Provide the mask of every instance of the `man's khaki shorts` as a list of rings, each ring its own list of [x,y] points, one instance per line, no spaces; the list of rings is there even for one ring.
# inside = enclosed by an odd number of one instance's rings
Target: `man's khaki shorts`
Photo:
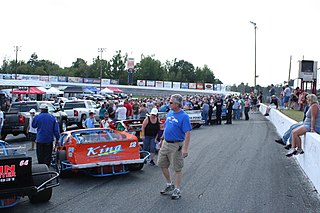
[[[184,164],[182,154],[182,148],[183,142],[169,143],[164,140],[162,144],[161,148],[158,155],[158,161],[157,163],[159,167],[164,168],[169,168],[170,164],[173,167],[174,171],[179,172],[182,170]]]

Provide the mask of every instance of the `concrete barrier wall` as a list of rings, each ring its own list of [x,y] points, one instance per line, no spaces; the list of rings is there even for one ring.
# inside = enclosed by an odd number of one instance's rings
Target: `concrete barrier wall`
[[[296,155],[295,158],[311,181],[319,193],[320,191],[320,135],[316,133],[308,133],[300,138],[302,138],[302,149],[304,150],[304,154]],[[275,109],[271,109],[268,116],[265,117],[270,120],[276,128],[281,137],[285,131],[289,129],[290,126],[297,122],[286,116],[279,111]],[[259,109],[263,115],[266,111],[266,105],[262,104]]]

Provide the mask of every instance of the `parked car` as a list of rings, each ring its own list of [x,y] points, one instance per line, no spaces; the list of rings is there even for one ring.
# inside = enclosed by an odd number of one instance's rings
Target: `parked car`
[[[47,165],[43,164],[32,164],[32,158],[26,155],[26,147],[20,145],[12,146],[3,141],[0,141],[0,181],[0,209],[5,208],[12,207],[18,203],[21,197],[28,196],[31,203],[35,203],[46,202],[50,200],[52,196],[52,188],[59,185],[58,177],[58,173],[54,171],[49,171]]]
[[[60,138],[60,142],[54,154],[56,168],[61,177],[67,177],[74,172],[84,172],[87,174],[94,176],[106,176],[124,174],[134,170],[141,170],[150,154],[144,151],[140,151],[137,137],[131,134],[121,131],[99,128],[95,128],[93,129],[84,129],[69,131],[62,134]]]
[[[90,112],[94,112],[95,113],[95,117],[98,122],[99,118],[99,107],[94,101],[90,100],[79,100],[75,101],[69,101],[64,104],[62,108],[62,110],[66,113],[68,117],[68,121],[67,125],[69,126],[75,124],[77,124],[79,128],[83,128],[83,123],[87,118],[88,117]]]
[[[29,123],[30,113],[28,112],[32,109],[36,109],[36,114],[40,114],[40,104],[48,104],[48,112],[56,118],[60,128],[61,133],[62,132],[67,130],[68,117],[66,113],[61,111],[57,109],[48,101],[23,101],[21,102],[13,102],[10,106],[9,111],[4,113],[5,120],[4,121],[4,125],[1,132],[2,139],[4,140],[8,134],[12,134],[16,136],[20,134],[24,134],[27,135],[27,130]]]

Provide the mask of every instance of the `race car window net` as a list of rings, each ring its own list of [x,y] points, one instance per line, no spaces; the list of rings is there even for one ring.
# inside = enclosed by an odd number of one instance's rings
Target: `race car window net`
[[[122,134],[111,131],[99,131],[97,132],[77,132],[77,133],[73,135],[76,139],[79,144],[91,143],[102,142],[113,142],[127,140],[132,138],[128,138],[126,134]]]

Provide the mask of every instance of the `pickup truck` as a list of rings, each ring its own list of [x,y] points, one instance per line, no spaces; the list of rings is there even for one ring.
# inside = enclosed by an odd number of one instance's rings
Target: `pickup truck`
[[[62,111],[66,113],[68,117],[68,126],[75,124],[77,124],[79,128],[83,128],[83,123],[89,115],[90,111],[95,113],[95,118],[98,122],[99,118],[99,106],[97,106],[95,102],[90,100],[77,100],[75,101],[69,101],[65,102],[62,108]]]
[[[13,102],[10,106],[9,111],[4,113],[4,124],[3,128],[1,132],[2,140],[4,140],[8,134],[12,134],[16,136],[20,134],[24,134],[27,135],[27,130],[29,123],[30,113],[28,112],[32,109],[36,109],[36,114],[41,113],[39,108],[41,104],[48,104],[48,112],[52,114],[57,120],[59,124],[60,130],[62,132],[66,131],[67,125],[67,114],[63,112],[57,110],[50,102],[46,101],[24,101],[22,102]]]

